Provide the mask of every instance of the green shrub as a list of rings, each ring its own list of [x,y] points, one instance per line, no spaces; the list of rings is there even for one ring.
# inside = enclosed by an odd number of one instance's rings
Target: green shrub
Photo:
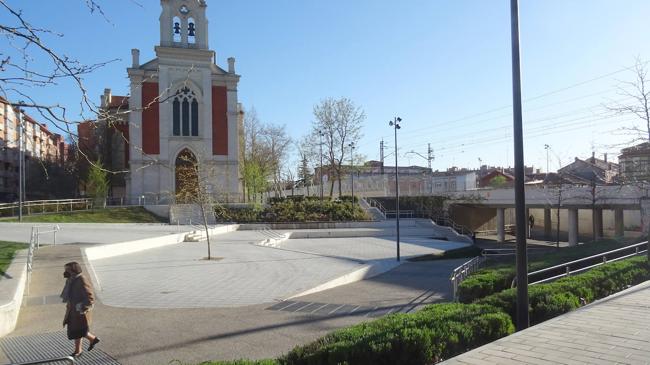
[[[482,270],[466,278],[458,287],[458,300],[462,303],[470,303],[487,296],[507,289],[511,287],[515,272],[509,268],[505,268],[501,269]]]
[[[367,220],[369,219],[365,211],[357,204],[353,205],[350,198],[346,201],[338,201],[326,200],[322,202],[318,199],[302,197],[289,197],[285,198],[270,198],[270,204],[266,209],[256,208],[234,208],[216,207],[215,211],[217,218],[221,221],[250,222],[299,222],[322,221],[344,221]]]
[[[214,362],[204,362],[199,365],[279,365],[280,363],[276,360],[267,359],[269,360],[259,360],[255,361],[249,360],[222,361]]]
[[[512,333],[514,329],[511,318],[491,306],[454,304],[433,304],[414,314],[395,314],[370,322],[360,324],[334,332],[307,345],[297,347],[280,359],[281,363],[290,365],[381,364],[430,364],[450,357]]]

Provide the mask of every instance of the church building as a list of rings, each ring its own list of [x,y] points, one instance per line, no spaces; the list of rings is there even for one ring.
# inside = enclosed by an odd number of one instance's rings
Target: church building
[[[114,198],[122,197],[133,204],[143,199],[161,204],[171,203],[187,182],[179,177],[179,172],[186,164],[197,162],[200,176],[208,191],[218,199],[224,201],[238,201],[241,195],[239,172],[239,152],[240,106],[238,102],[237,88],[240,76],[235,73],[235,59],[229,57],[227,71],[216,64],[216,53],[209,49],[208,36],[207,4],[205,0],[161,0],[162,12],[160,16],[160,44],[155,47],[156,58],[141,64],[139,50],[132,49],[132,65],[127,70],[130,81],[130,94],[129,98],[113,96],[108,88],[102,97],[101,111],[92,136],[80,126],[80,144],[94,145],[89,139],[104,140],[104,151],[97,151],[105,166],[112,171],[126,171],[111,178],[111,193]]]

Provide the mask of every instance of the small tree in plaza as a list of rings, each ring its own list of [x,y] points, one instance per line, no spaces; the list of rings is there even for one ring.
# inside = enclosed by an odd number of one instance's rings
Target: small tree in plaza
[[[104,208],[106,204],[106,199],[109,188],[108,177],[108,172],[104,169],[100,160],[98,160],[90,167],[86,181],[86,194],[93,199],[93,208],[100,205]]]
[[[214,217],[215,211],[215,207],[219,206],[220,193],[218,187],[221,181],[229,176],[218,173],[218,170],[202,159],[200,153],[198,156],[186,149],[180,153],[177,159],[175,175],[177,184],[176,195],[175,193],[177,203],[194,205],[198,207],[200,215],[200,223],[206,236],[207,242],[207,261],[212,259],[211,251],[210,230],[210,216]]]

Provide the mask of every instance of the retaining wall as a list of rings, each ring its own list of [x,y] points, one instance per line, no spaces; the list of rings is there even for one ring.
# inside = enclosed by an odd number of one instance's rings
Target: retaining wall
[[[4,277],[0,279],[0,337],[5,336],[13,331],[16,326],[26,286],[27,276],[27,250],[23,250],[18,252],[9,267],[5,273]]]

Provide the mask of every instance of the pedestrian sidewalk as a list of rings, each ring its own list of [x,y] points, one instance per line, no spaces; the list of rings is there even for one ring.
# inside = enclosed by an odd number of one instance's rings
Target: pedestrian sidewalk
[[[569,313],[558,317],[443,362],[447,365],[473,364],[477,365],[498,364],[531,364],[542,365],[563,364],[568,365],[597,364],[635,364],[650,365],[650,281],[649,281]]]

